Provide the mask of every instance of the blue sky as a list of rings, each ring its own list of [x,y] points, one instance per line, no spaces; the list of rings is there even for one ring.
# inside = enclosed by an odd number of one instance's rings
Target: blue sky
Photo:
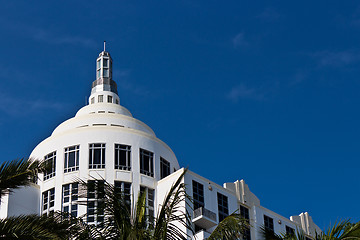
[[[1,45],[0,72],[1,89],[0,124],[2,161],[28,156],[33,148],[51,133],[58,124],[74,115],[90,94],[91,83],[95,78],[95,61],[105,39],[114,61],[114,78],[117,82],[121,104],[130,110],[134,116],[152,127],[156,134],[172,148],[182,166],[189,166],[191,170],[220,184],[241,179],[245,180],[264,206],[286,217],[308,211],[321,228],[339,219],[348,218],[359,222],[360,207],[356,199],[360,199],[359,161],[360,123],[360,3],[356,1],[255,1],[90,1],[2,1],[0,19]]]

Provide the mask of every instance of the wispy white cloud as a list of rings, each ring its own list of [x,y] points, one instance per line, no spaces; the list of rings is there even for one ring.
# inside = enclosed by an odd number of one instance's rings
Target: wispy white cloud
[[[50,44],[59,45],[65,44],[76,45],[92,48],[96,46],[96,45],[95,41],[89,38],[84,37],[80,36],[62,35],[57,35],[47,30],[39,28],[29,28],[29,36],[30,36],[35,40],[48,43]]]
[[[329,66],[338,67],[347,65],[360,61],[360,52],[356,50],[333,51],[326,50],[325,51],[321,51],[310,54],[313,57],[317,60],[320,66]]]
[[[257,18],[269,21],[273,21],[279,19],[281,16],[277,9],[273,7],[267,7],[258,15],[255,17]]]
[[[232,40],[233,45],[235,48],[239,48],[248,46],[248,43],[245,38],[245,34],[242,32],[238,33]]]
[[[228,92],[227,97],[229,99],[234,102],[238,102],[241,99],[247,99],[261,101],[265,99],[264,93],[259,90],[261,89],[259,89],[248,87],[242,83],[243,84],[238,85],[234,87]]]
[[[63,110],[67,105],[62,103],[56,102],[52,102],[48,100],[36,99],[25,99],[17,98],[13,96],[0,92],[0,98],[2,99],[2,103],[0,106],[0,112],[6,115],[14,117],[21,117],[26,116],[30,114],[37,114],[42,111],[47,110],[55,111],[59,111]]]

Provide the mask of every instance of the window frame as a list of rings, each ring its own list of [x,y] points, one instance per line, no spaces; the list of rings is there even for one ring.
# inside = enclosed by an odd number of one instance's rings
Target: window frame
[[[160,179],[162,179],[170,175],[170,166],[171,166],[169,161],[168,161],[162,157],[160,157]]]
[[[192,180],[193,198],[193,209],[194,211],[199,208],[204,208],[205,204],[204,197],[204,185],[194,180]]]
[[[62,185],[62,211],[65,212],[69,213],[71,216],[76,217],[78,216],[78,203],[77,203],[79,196],[79,185],[76,181],[75,183],[70,183]],[[67,208],[68,210],[66,211],[65,209]],[[68,199],[67,201],[65,200]]]
[[[115,169],[130,171],[131,171],[131,147],[130,145],[120,144],[115,143],[114,148],[114,165]],[[125,165],[122,165],[121,163],[122,161],[120,160],[123,160],[121,156],[122,156],[121,152],[125,152]]]
[[[151,177],[154,177],[154,153],[150,151],[140,148],[139,154],[140,168],[140,173]],[[145,158],[148,158],[148,162],[147,163]],[[146,165],[148,169],[145,169]]]
[[[44,162],[47,170],[44,171],[43,178],[44,181],[49,179],[55,176],[56,174],[56,151],[54,151],[44,156]]]
[[[46,214],[46,215],[50,214],[54,212],[55,204],[55,188],[52,188],[47,190],[42,193],[42,200],[41,209],[42,215]]]
[[[264,214],[264,227],[270,230],[274,231],[274,219]]]
[[[86,203],[87,211],[86,221],[88,224],[95,225],[99,225],[103,224],[105,215],[104,212],[104,197],[105,181],[103,180],[88,180],[87,185],[87,205]]]
[[[220,223],[223,219],[225,219],[229,214],[229,210],[228,197],[225,195],[218,192],[217,191],[217,195],[218,211],[218,218]]]
[[[105,168],[106,152],[106,144],[104,143],[90,143],[89,146],[89,169],[103,169]],[[94,163],[95,158],[96,154],[95,150],[100,150],[100,163]],[[96,146],[99,145],[101,146]]]
[[[75,145],[71,146],[64,148],[64,173],[67,173],[80,170],[79,169],[79,159],[80,145]],[[71,167],[69,167],[70,154],[71,154],[74,153],[74,163],[75,165]]]

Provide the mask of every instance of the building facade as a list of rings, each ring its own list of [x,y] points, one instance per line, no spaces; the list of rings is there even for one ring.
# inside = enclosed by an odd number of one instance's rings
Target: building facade
[[[180,176],[184,169],[180,167],[175,155],[169,146],[158,138],[152,129],[144,123],[134,118],[130,112],[120,104],[116,83],[112,78],[112,59],[109,53],[103,49],[96,61],[96,80],[93,81],[89,104],[80,109],[73,118],[67,120],[56,127],[50,136],[37,145],[31,154],[30,158],[43,159],[51,166],[47,172],[40,174],[38,183],[26,188],[22,188],[3,198],[0,208],[0,217],[4,217],[30,213],[47,214],[56,211],[68,212],[75,216],[81,216],[86,215],[86,221],[91,224],[96,224],[102,221],[104,216],[97,212],[96,191],[88,195],[87,206],[77,204],[79,197],[79,179],[84,181],[105,180],[124,192],[128,201],[133,203],[141,191],[147,190],[147,201],[149,214],[155,215],[172,183]],[[192,221],[196,230],[195,239],[206,239],[220,221],[233,212],[239,211],[243,217],[249,220],[251,227],[244,236],[244,239],[261,239],[259,231],[261,226],[272,229],[277,233],[287,233],[301,228],[309,238],[313,238],[320,230],[313,222],[308,213],[302,213],[289,219],[261,206],[259,200],[249,189],[244,180],[228,183],[221,186],[189,170],[184,176],[183,181],[187,187],[187,192],[193,199]],[[24,206],[24,197],[29,200]]]

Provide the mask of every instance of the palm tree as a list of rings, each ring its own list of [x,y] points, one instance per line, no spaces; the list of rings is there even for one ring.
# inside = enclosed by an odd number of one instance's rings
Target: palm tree
[[[64,218],[62,214],[56,213],[50,216],[26,215],[5,218],[0,220],[0,239],[67,239],[76,231],[77,225],[73,219],[69,218]],[[28,186],[32,184],[36,178],[38,173],[46,170],[45,164],[37,160],[27,159],[12,160],[14,161],[3,162],[0,166],[0,198],[14,191],[13,190],[24,186]]]
[[[187,170],[184,171],[172,186],[164,199],[160,209],[156,217],[153,217],[148,214],[148,208],[146,202],[147,192],[140,193],[132,212],[129,204],[126,200],[125,194],[116,190],[114,186],[102,180],[95,181],[95,185],[89,186],[89,183],[82,182],[82,185],[87,187],[83,193],[85,196],[87,188],[98,189],[103,188],[102,199],[98,199],[103,202],[98,205],[104,208],[99,208],[97,214],[104,215],[104,222],[97,226],[86,226],[76,239],[93,239],[97,240],[108,239],[135,240],[139,239],[150,240],[185,240],[190,238],[189,232],[194,235],[190,214],[186,210],[192,206],[190,197],[186,194],[186,190],[182,180]],[[232,239],[238,239],[244,231],[249,226],[246,219],[243,219],[238,213],[234,213],[222,220],[208,239],[210,240],[221,239],[231,240]],[[86,204],[86,202],[82,202],[79,204]],[[90,184],[94,184],[93,180]]]

